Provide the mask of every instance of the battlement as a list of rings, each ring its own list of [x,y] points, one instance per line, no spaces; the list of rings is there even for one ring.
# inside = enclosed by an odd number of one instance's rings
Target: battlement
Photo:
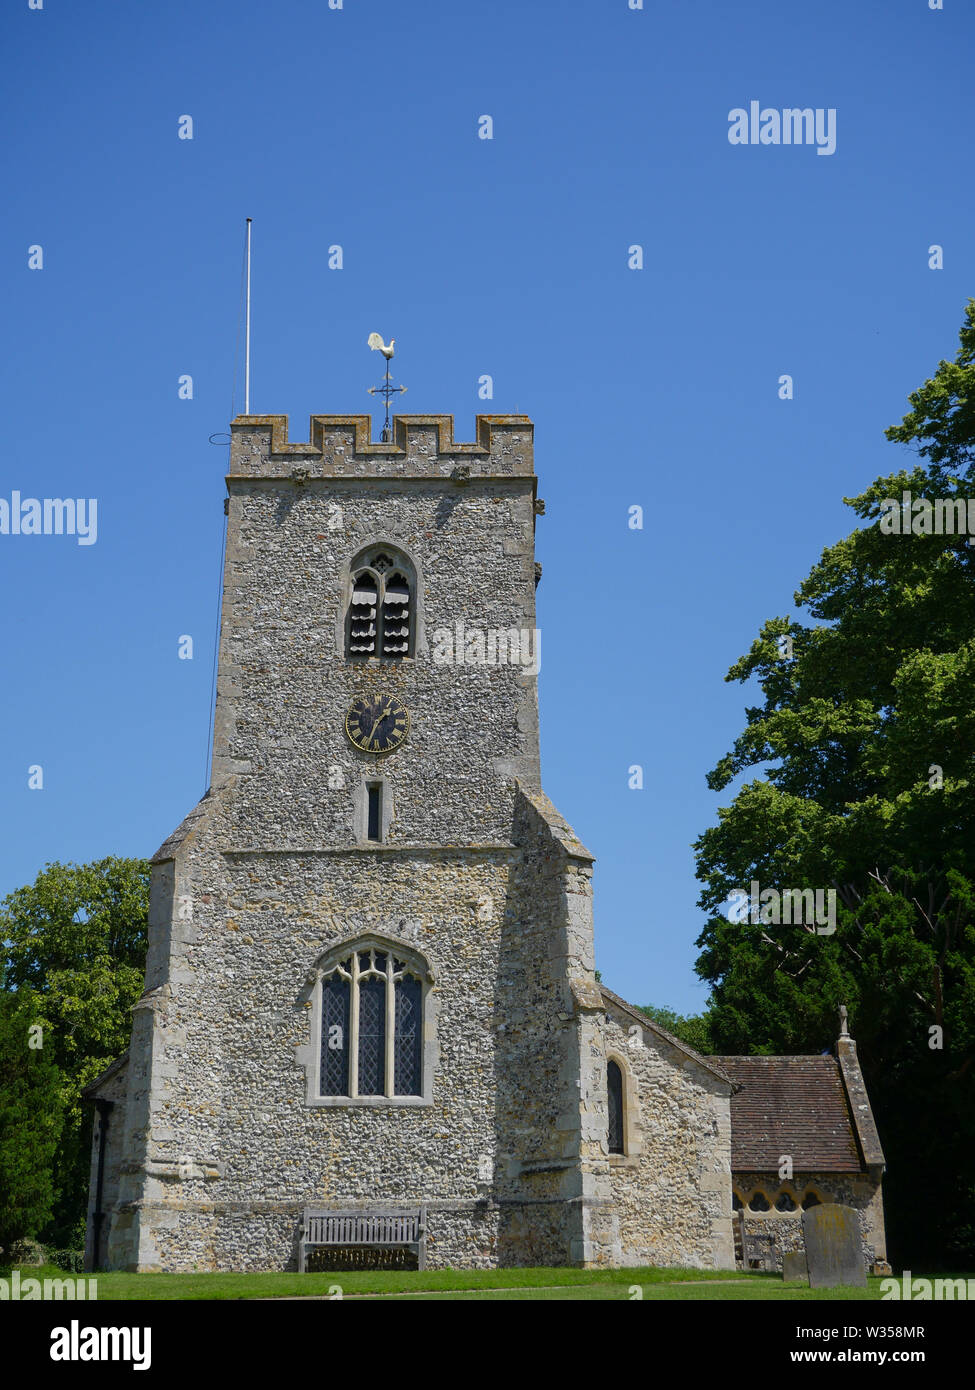
[[[231,425],[230,477],[354,477],[452,477],[461,469],[465,476],[533,476],[533,425],[529,417],[517,415],[477,415],[476,442],[455,442],[453,415],[394,415],[391,442],[373,441],[370,415],[314,415],[310,417],[309,442],[288,442],[288,415],[237,416]]]

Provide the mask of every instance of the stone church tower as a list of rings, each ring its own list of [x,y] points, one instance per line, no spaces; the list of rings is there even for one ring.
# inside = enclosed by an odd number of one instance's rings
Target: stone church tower
[[[309,443],[289,443],[286,416],[243,416],[232,422],[227,538],[211,789],[153,858],[147,988],[135,1009],[130,1052],[89,1090],[101,1113],[100,1163],[94,1164],[89,1263],[136,1270],[294,1269],[307,1209],[378,1216],[420,1212],[427,1265],[618,1263],[620,1239],[607,1144],[606,1003],[594,978],[590,855],[541,792],[537,717],[534,528],[537,513],[531,422],[523,416],[478,416],[475,443],[455,443],[452,416],[396,416],[390,442],[372,442],[368,416],[313,416]]]
[[[273,1270],[397,1258],[438,1266],[553,1265],[667,1265],[726,1268],[780,1263],[802,1244],[801,1210],[837,1200],[858,1209],[865,1263],[883,1268],[882,1153],[845,1015],[835,1057],[703,1057],[594,978],[591,857],[540,790],[534,532],[538,512],[530,420],[520,416],[478,416],[475,444],[455,444],[451,417],[401,416],[376,444],[366,416],[313,416],[309,443],[289,443],[285,416],[245,416],[234,420],[211,789],[153,858],[145,993],[134,1007],[131,1047],[82,1093],[96,1105],[86,1259],[88,1268]],[[794,1157],[794,1174],[781,1179],[782,1154]]]

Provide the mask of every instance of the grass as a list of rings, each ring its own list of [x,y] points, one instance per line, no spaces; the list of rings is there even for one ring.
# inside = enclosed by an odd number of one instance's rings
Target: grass
[[[481,1270],[359,1271],[299,1275],[295,1272],[143,1274],[107,1272],[97,1273],[97,1301],[155,1301],[242,1300],[311,1297],[350,1297],[377,1298],[385,1296],[462,1300],[630,1300],[632,1287],[639,1286],[644,1300],[751,1300],[794,1301],[878,1299],[881,1280],[870,1277],[867,1288],[813,1290],[799,1283],[784,1283],[776,1274],[648,1267],[625,1269],[591,1270],[546,1267]],[[52,1266],[21,1267],[21,1279],[67,1278],[65,1272]],[[10,1278],[10,1268],[1,1271],[4,1278]]]

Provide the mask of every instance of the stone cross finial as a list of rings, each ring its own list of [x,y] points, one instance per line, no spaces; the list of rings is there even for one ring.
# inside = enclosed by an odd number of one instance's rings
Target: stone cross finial
[[[847,1022],[848,1024],[848,1013],[846,1005],[839,1005],[840,1037],[849,1036]]]

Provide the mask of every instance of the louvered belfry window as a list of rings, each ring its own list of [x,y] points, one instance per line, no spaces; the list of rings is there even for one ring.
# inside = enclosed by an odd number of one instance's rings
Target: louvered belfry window
[[[409,566],[390,549],[382,549],[362,556],[353,569],[351,597],[348,618],[348,654],[351,659],[367,660],[371,658],[397,660],[412,654],[414,587]]]
[[[321,1047],[320,1092],[321,1096],[376,1097],[418,1096],[422,1094],[422,1035],[423,983],[416,968],[393,952],[369,945],[353,951],[324,974],[321,985]]]
[[[377,577],[368,571],[363,571],[354,577],[349,619],[349,655],[369,657],[376,654],[379,599]]]

